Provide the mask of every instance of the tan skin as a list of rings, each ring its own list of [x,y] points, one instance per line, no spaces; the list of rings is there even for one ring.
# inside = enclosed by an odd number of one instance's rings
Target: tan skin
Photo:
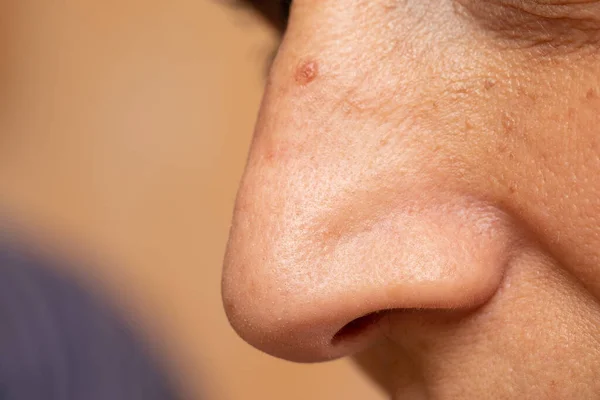
[[[289,25],[270,76],[235,211],[223,276],[223,301],[232,326],[249,343],[270,354],[295,361],[314,363],[351,355],[396,399],[597,399],[600,392],[600,6],[600,1],[500,0],[296,0]]]

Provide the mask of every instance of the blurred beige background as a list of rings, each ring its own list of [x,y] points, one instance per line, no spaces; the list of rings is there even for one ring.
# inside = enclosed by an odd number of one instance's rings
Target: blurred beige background
[[[135,0],[79,1],[8,0],[0,3],[0,83],[3,93],[0,104],[0,210],[26,228],[41,243],[96,262],[79,272],[94,278],[134,318],[136,325],[168,363],[189,399],[198,398],[202,388],[214,399],[380,399],[379,393],[346,361],[322,365],[294,365],[262,355],[236,337],[227,322],[220,305],[220,268],[236,187],[243,168],[261,93],[266,64],[276,42],[274,34],[249,13],[209,0]]]

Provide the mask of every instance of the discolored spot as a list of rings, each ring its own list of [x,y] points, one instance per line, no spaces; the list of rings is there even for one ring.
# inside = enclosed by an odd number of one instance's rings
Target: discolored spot
[[[508,147],[506,143],[505,143],[502,142],[497,145],[497,149],[498,153],[503,154],[508,150]]]
[[[492,79],[486,79],[484,82],[484,88],[486,91],[492,89],[496,84],[497,83],[496,80]]]
[[[430,342],[426,340],[417,340],[415,344],[416,344],[416,346],[420,351],[424,353],[425,352],[430,351],[431,347],[432,347]]]
[[[591,88],[587,91],[586,95],[586,99],[591,100],[598,98],[597,92],[592,88]]]
[[[275,159],[276,153],[274,149],[268,149],[264,154],[265,160],[269,162],[273,161]]]
[[[262,156],[264,161],[268,163],[278,163],[283,161],[288,158],[291,146],[290,143],[279,140],[268,140],[262,147],[263,151],[260,153]]]
[[[308,60],[301,63],[297,68],[295,74],[295,80],[299,85],[303,86],[309,84],[317,78],[319,71],[319,67],[317,62],[313,60]]]
[[[473,129],[473,125],[470,119],[468,118],[466,118],[465,121],[465,130],[468,131],[472,130]]]
[[[503,113],[502,116],[502,125],[503,129],[506,134],[513,134],[516,129],[516,123],[513,116],[507,113]]]

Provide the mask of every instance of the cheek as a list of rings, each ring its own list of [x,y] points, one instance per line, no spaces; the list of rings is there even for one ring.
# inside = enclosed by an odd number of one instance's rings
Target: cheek
[[[488,162],[479,165],[482,175],[496,180],[505,193],[502,200],[507,211],[516,217],[561,265],[583,282],[596,296],[600,296],[600,283],[597,278],[600,274],[599,253],[596,247],[600,223],[600,177],[596,172],[600,167],[600,155],[598,151],[599,101],[596,94],[600,83],[600,68],[588,63],[568,60],[564,62],[536,63],[536,68],[526,69],[532,61],[523,60],[520,66],[514,70],[506,88],[498,87],[498,103],[487,119],[487,126],[493,133],[488,150]]]
[[[475,314],[459,315],[445,311],[435,311],[426,314],[398,312],[390,316],[386,339],[367,351],[356,356],[358,363],[380,384],[391,391],[405,392],[415,382],[414,371],[425,371],[422,379],[430,383],[429,394],[432,398],[463,398],[467,392],[470,398],[512,398],[515,393],[537,393],[530,398],[593,398],[598,387],[566,384],[577,380],[595,382],[597,372],[595,367],[599,355],[594,331],[595,323],[600,320],[600,314],[593,298],[581,288],[578,282],[559,268],[554,262],[531,247],[513,258],[503,284],[494,298]]]
[[[392,144],[387,159],[404,166],[408,163],[397,155],[406,155],[416,177],[435,176],[442,182],[458,190],[466,190],[478,197],[492,199],[519,222],[525,230],[557,260],[560,266],[576,276],[595,296],[600,297],[600,252],[597,247],[600,230],[600,174],[595,173],[600,169],[600,97],[600,68],[593,57],[587,58],[577,54],[539,60],[519,52],[491,53],[483,46],[477,50],[479,57],[456,60],[439,53],[434,60],[421,60],[435,72],[402,84],[409,87],[406,93],[419,93],[396,102],[396,111],[381,118],[380,127],[392,120],[402,127],[383,140]]]

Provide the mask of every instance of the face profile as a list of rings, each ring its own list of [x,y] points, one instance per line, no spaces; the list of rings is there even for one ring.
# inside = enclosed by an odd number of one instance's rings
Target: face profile
[[[246,342],[274,356],[298,362],[319,362],[350,356],[395,399],[596,399],[600,390],[600,80],[600,1],[488,0],[295,0],[292,5],[287,28],[269,76],[246,169],[239,189],[223,272],[223,302],[231,324]]]

